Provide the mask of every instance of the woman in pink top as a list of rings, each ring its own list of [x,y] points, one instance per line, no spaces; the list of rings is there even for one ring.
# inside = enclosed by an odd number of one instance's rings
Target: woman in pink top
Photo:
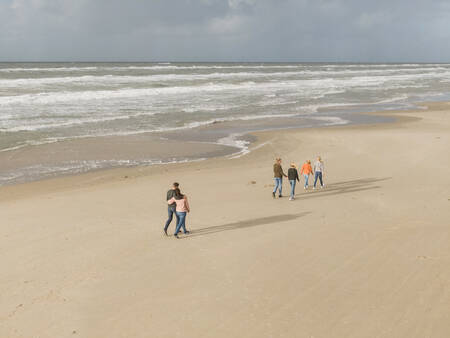
[[[180,230],[180,228],[183,228],[184,234],[189,234],[189,231],[186,230],[185,223],[186,216],[189,211],[190,213],[190,209],[188,201],[187,196],[182,194],[179,188],[175,189],[175,197],[173,197],[169,200],[167,201],[169,205],[173,203],[176,203],[176,214],[178,217],[178,222],[176,227],[174,236],[178,239],[178,233]]]

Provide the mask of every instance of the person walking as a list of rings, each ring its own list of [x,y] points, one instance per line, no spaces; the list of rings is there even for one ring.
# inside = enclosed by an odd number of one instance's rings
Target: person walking
[[[291,189],[290,196],[289,200],[291,201],[295,199],[295,187],[297,182],[299,182],[299,177],[297,168],[295,164],[296,163],[291,163],[291,165],[289,169],[288,170],[288,179],[290,183]]]
[[[282,161],[281,158],[276,158],[276,159],[275,163],[273,167],[274,175],[275,186],[272,195],[275,199],[277,190],[279,191],[279,198],[283,197],[282,196],[282,181],[283,177],[287,177],[287,176],[283,171],[281,164]]]
[[[189,234],[190,232],[186,230],[185,224],[186,218],[187,213],[190,212],[190,207],[188,201],[187,196],[182,194],[179,188],[175,188],[175,196],[168,200],[168,204],[170,205],[174,203],[176,204],[176,214],[178,218],[177,224],[174,235],[177,239],[178,237],[178,233],[182,227],[184,234]]]
[[[168,235],[167,231],[169,226],[172,221],[174,213],[176,216],[176,225],[178,222],[178,217],[176,214],[176,204],[174,201],[173,203],[168,205],[168,218],[165,224],[164,228],[164,232],[167,237]],[[174,197],[175,195],[175,190],[179,187],[179,183],[175,182],[174,182],[171,189],[167,192],[166,200],[168,201]]]
[[[318,156],[316,161],[314,164],[314,174],[315,172],[314,184],[313,189],[315,189],[318,178],[320,180],[321,188],[325,187],[324,186],[323,181],[324,165],[322,160],[320,156]]]
[[[300,173],[302,175],[303,175],[305,181],[304,185],[304,189],[307,190],[309,185],[309,177],[313,172],[311,165],[311,161],[309,160],[307,160],[302,166]]]

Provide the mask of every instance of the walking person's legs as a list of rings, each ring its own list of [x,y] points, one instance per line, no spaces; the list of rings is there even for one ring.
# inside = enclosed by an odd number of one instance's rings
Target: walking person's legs
[[[281,193],[281,186],[282,186],[281,182],[281,178],[274,178],[275,186],[272,194],[273,194],[274,199],[275,198],[276,193],[279,188],[280,190],[280,195]]]
[[[174,236],[178,237],[178,234],[181,228],[182,228],[184,233],[188,235],[189,231],[187,231],[185,226],[186,212],[176,212],[176,213],[178,217],[178,221]]]
[[[179,212],[176,212],[177,218],[177,223],[176,228],[174,234],[174,236],[177,236],[179,231],[180,231],[180,229],[182,225],[182,219],[181,214],[183,213]]]
[[[321,187],[325,186],[323,185],[322,172],[319,172],[319,178],[321,186]]]
[[[169,205],[168,210],[168,218],[164,227],[164,231],[167,236],[167,231],[170,224],[173,218],[173,214],[175,213],[175,210],[171,207]]]
[[[187,213],[185,211],[182,216],[179,218],[181,218],[180,223],[181,221],[181,227],[183,230],[184,234],[188,234],[190,232],[186,230],[186,225],[185,227]]]
[[[309,175],[304,174],[305,184],[304,183],[304,188],[307,189],[308,187],[308,185]]]
[[[317,187],[316,186],[316,185],[319,175],[320,172],[315,172],[314,183],[313,188]]]
[[[176,224],[178,224],[180,220],[179,216],[175,211],[176,220]]]
[[[282,197],[282,182],[283,178],[279,178],[279,197]]]
[[[290,183],[291,189],[290,196],[290,200],[293,200],[295,196],[295,192],[296,180],[291,180],[289,181]]]

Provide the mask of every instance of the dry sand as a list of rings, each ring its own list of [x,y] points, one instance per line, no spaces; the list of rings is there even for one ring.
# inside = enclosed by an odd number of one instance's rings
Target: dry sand
[[[238,159],[213,159],[197,163],[105,171],[2,188],[0,192],[0,260],[2,271],[0,278],[0,337],[316,337],[421,337],[450,338],[450,103],[430,104],[430,109],[416,112],[398,113],[399,122],[391,124],[299,130],[260,133],[253,153]],[[282,156],[286,170],[291,159],[300,162],[322,154],[326,168],[326,189],[306,192],[299,185],[295,201],[271,198],[273,157]],[[169,185],[176,179],[190,198],[192,212],[186,221],[193,235],[179,240],[164,237],[161,230],[166,216],[164,196]],[[285,195],[289,185],[284,181]]]

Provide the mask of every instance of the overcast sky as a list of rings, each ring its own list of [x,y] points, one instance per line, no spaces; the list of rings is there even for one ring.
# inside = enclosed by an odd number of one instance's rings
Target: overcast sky
[[[337,61],[384,62],[408,61],[423,62],[450,62],[450,0],[444,0],[0,0],[0,61],[166,61]]]

